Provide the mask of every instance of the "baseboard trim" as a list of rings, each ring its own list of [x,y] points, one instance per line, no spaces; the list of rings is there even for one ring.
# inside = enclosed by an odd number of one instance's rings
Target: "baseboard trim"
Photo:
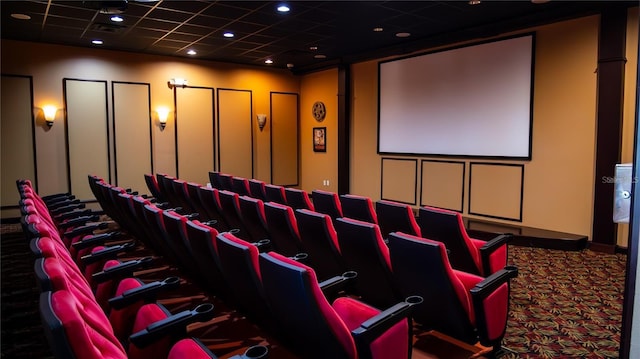
[[[593,251],[604,253],[613,254],[616,252],[616,248],[617,246],[613,244],[605,244],[601,243],[589,242],[588,248]]]

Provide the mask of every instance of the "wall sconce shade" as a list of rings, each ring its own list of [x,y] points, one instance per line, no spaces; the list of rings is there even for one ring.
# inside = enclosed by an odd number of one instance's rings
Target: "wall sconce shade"
[[[257,122],[260,130],[262,131],[267,121],[267,115],[265,114],[257,114]]]
[[[45,120],[47,124],[50,128],[53,124],[56,116],[57,110],[56,106],[51,105],[47,105],[42,108],[44,113]]]
[[[161,130],[164,130],[164,127],[165,129],[168,118],[169,110],[167,107],[158,107],[157,110],[158,118],[160,125]]]
[[[171,78],[168,83],[168,87],[171,89],[178,87],[184,88],[187,87],[187,80],[182,78]]]

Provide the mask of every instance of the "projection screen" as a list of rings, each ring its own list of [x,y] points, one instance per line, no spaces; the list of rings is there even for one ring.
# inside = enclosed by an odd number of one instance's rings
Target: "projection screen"
[[[404,58],[379,62],[378,152],[386,154],[402,154],[531,159],[531,127],[534,34]]]

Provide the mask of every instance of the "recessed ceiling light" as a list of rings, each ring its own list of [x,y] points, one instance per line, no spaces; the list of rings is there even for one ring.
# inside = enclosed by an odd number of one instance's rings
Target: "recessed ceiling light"
[[[407,32],[399,32],[395,34],[395,36],[401,38],[405,38],[411,36],[411,34]]]
[[[121,16],[115,15],[111,17],[110,20],[114,22],[123,22],[124,20]]]
[[[277,11],[283,13],[289,12],[290,11],[290,7],[288,5],[284,4],[280,4],[277,8]]]
[[[375,32],[382,32],[384,29],[381,27],[374,27],[373,30]]]
[[[10,15],[10,16],[16,19],[25,20],[29,20],[32,18],[29,15],[20,13],[14,13]]]
[[[103,43],[103,41],[98,39],[94,40],[92,40],[92,44],[97,45],[102,45]]]
[[[481,1],[479,0],[469,0],[468,4],[469,3],[471,5],[477,5],[481,3]]]
[[[196,55],[197,53],[195,50],[191,49],[187,51],[187,54],[190,55]]]
[[[313,51],[318,50],[318,47],[316,46],[310,46],[309,49]]]
[[[234,33],[230,32],[226,32],[222,35],[225,37],[229,38],[233,38],[235,36]]]
[[[265,62],[265,64],[272,64],[273,62],[273,60],[271,59],[266,59]]]
[[[314,58],[319,59],[325,59],[326,57],[327,56],[322,54],[321,54],[314,55]]]

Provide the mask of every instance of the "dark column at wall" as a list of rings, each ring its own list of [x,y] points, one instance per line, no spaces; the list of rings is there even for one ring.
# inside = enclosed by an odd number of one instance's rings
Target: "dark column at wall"
[[[351,78],[349,65],[341,65],[338,69],[338,122],[337,127],[338,131],[338,152],[337,156],[338,164],[338,193],[341,194],[349,193],[350,189],[350,124],[351,104],[350,105],[351,92]]]
[[[627,15],[626,7],[616,6],[604,10],[601,14],[598,57],[597,96],[596,162],[595,166],[593,235],[591,249],[611,253],[615,251],[617,237],[616,224],[612,222],[614,185],[605,179],[614,177],[615,164],[620,162],[621,137],[623,113],[624,70],[625,64],[626,21]]]

